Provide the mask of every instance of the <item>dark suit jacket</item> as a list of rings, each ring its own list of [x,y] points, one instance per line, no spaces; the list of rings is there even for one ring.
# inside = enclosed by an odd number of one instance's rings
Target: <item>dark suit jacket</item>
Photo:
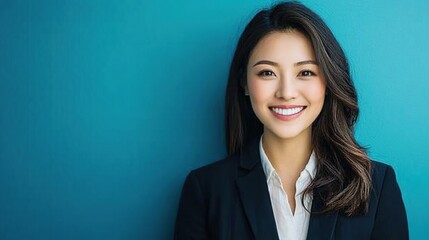
[[[278,239],[276,226],[265,176],[260,160],[258,139],[256,139],[243,150],[242,154],[238,154],[193,171],[188,175],[184,184],[178,210],[174,235],[174,239],[178,240],[201,239],[229,239],[234,240],[249,239],[267,240]],[[348,217],[340,212],[335,212],[328,214],[311,213],[307,239],[344,239],[349,240],[380,239],[384,240],[401,239],[408,239],[408,227],[405,209],[400,190],[396,180],[394,171],[389,165],[373,161],[373,171],[372,175],[373,189],[370,199],[369,212],[365,215]],[[312,212],[322,207],[323,203],[316,190],[313,194]]]

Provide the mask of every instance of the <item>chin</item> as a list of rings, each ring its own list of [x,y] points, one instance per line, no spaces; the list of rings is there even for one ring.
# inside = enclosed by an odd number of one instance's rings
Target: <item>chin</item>
[[[278,134],[275,134],[277,138],[284,140],[289,140],[297,138],[300,134],[298,133],[282,133]]]
[[[282,129],[284,130],[267,130],[271,133],[268,134],[275,136],[277,138],[285,140],[297,138],[297,137],[302,135],[305,134],[306,130],[307,129],[286,129],[288,130]]]

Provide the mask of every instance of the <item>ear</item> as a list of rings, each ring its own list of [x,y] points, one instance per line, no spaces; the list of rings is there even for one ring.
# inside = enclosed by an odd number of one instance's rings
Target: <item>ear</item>
[[[245,86],[244,87],[245,96],[249,96],[249,91],[247,85]]]

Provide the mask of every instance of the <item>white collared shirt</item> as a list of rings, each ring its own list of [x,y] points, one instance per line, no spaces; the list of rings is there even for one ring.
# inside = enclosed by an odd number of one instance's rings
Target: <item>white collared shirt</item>
[[[283,187],[282,182],[264,151],[262,143],[262,138],[261,136],[260,145],[260,153],[262,166],[267,179],[267,183],[275,220],[279,237],[280,240],[306,240],[310,218],[310,213],[306,211],[301,202],[301,193],[309,184],[316,174],[316,157],[314,151],[312,153],[307,164],[297,180],[296,184],[295,205],[295,213],[293,214],[289,203],[287,195]],[[305,206],[310,212],[312,201],[312,196],[305,196],[304,201]]]

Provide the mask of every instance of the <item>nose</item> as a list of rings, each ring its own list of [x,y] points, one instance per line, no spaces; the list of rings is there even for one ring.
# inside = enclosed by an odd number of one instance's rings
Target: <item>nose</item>
[[[281,98],[285,100],[288,100],[296,98],[298,90],[297,92],[297,89],[296,82],[293,76],[289,76],[285,75],[279,79],[278,88],[277,86],[276,96],[277,98]]]

